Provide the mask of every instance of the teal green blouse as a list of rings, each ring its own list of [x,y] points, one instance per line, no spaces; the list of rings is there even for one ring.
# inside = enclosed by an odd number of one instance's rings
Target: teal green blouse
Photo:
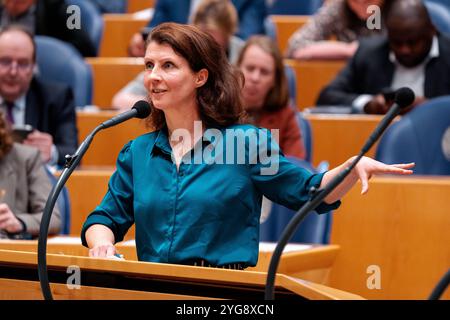
[[[184,264],[200,259],[217,266],[235,263],[251,266],[256,265],[258,256],[259,234],[259,222],[263,195],[273,201],[295,210],[299,209],[308,198],[309,189],[320,185],[323,174],[312,174],[288,161],[279,150],[267,130],[247,125],[238,125],[215,131],[213,135],[205,135],[183,159],[178,170],[171,157],[172,151],[165,129],[143,135],[125,145],[118,157],[116,170],[110,179],[107,192],[101,203],[89,216],[84,224],[81,235],[82,241],[86,247],[85,232],[92,224],[101,224],[111,228],[117,242],[121,241],[131,225],[135,222],[137,254],[140,261]],[[316,210],[319,214],[339,207],[339,201],[330,205],[323,203]],[[267,174],[263,169],[278,168]],[[262,152],[266,152],[267,157],[261,157]],[[253,146],[256,137],[257,150]]]

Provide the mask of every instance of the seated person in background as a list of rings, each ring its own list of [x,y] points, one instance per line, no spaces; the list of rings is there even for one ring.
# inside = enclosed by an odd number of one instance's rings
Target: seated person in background
[[[51,165],[57,164],[64,165],[65,155],[74,153],[77,147],[77,138],[76,117],[72,90],[68,87],[61,84],[44,82],[33,76],[36,61],[35,44],[32,35],[21,26],[11,25],[0,30],[0,110],[7,114],[10,122],[16,125],[30,124],[35,130],[23,141],[23,143],[40,149],[43,161]]]
[[[192,19],[193,24],[211,35],[221,46],[225,51],[230,62],[235,63],[244,44],[243,40],[233,35],[237,28],[238,23],[236,10],[230,1],[216,0],[203,0],[198,6]],[[138,76],[117,93],[113,98],[112,103],[112,107],[120,109],[128,109],[137,101],[146,99],[147,92],[144,86],[144,72],[141,72]]]
[[[245,40],[250,36],[256,34],[265,34],[264,23],[267,13],[265,0],[222,0],[227,2],[230,1],[234,6],[238,14],[238,28],[236,36]],[[194,21],[188,18],[196,11],[196,7],[201,4],[201,0],[185,0],[181,1],[175,0],[157,0],[154,9],[154,14],[147,28],[152,28],[164,22],[169,22],[186,23]],[[130,41],[129,50],[130,55],[136,57],[142,57],[144,54],[144,41],[142,33],[135,33]]]
[[[35,237],[39,234],[40,223],[47,198],[51,189],[51,183],[46,173],[38,150],[24,145],[13,143],[9,129],[4,117],[5,115],[0,112],[0,238],[15,238],[26,237],[25,233]],[[55,207],[49,226],[49,234],[55,234],[59,233],[61,226],[60,211]]]
[[[4,0],[0,6],[0,27],[4,27],[11,24],[20,24],[27,28],[32,34],[53,37],[72,44],[83,56],[88,57],[96,56],[96,49],[89,36],[83,28],[79,29],[69,29],[67,26],[67,20],[69,16],[67,12],[67,5],[64,0]]]
[[[450,39],[438,33],[432,23],[427,10],[420,0],[395,0],[386,21],[388,33],[388,37],[380,37],[364,40],[355,55],[333,81],[321,91],[317,105],[342,105],[351,106],[356,113],[384,114],[392,104],[392,99],[382,94],[387,90],[393,91],[404,86],[409,87],[414,91],[416,99],[411,108],[421,103],[426,99],[450,94]]]
[[[358,41],[361,37],[365,37],[379,34],[385,32],[384,23],[384,15],[387,11],[391,0],[332,0],[326,2],[320,10],[313,16],[309,20],[303,27],[299,29],[290,37],[287,52],[287,57],[297,59],[346,59],[353,56],[358,46]],[[382,13],[380,29],[369,29],[367,25],[367,20],[372,13],[367,11],[368,6],[375,5],[380,7]],[[332,36],[336,41],[330,40]]]
[[[279,129],[279,144],[282,152],[287,156],[293,156],[302,159],[306,157],[306,153],[302,138],[300,129],[297,123],[295,111],[294,107],[289,106],[289,101],[288,85],[281,54],[276,44],[268,36],[252,36],[247,42],[240,55],[237,63],[244,75],[245,84],[242,90],[243,104],[244,108],[249,115],[250,121],[257,126],[269,129]]]

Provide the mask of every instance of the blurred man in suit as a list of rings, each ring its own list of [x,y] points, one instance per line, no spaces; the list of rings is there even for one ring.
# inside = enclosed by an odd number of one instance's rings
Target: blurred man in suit
[[[355,113],[384,114],[393,103],[392,92],[401,87],[410,87],[416,95],[416,99],[409,110],[430,98],[450,94],[450,39],[438,32],[432,23],[427,10],[420,0],[395,0],[389,12],[386,21],[388,37],[373,38],[362,41],[356,53],[337,77],[320,93],[317,105],[343,105],[352,106]]]
[[[35,129],[22,143],[33,146],[39,149],[45,163],[64,165],[65,154],[72,154],[77,148],[77,138],[76,119],[73,94],[70,88],[60,84],[43,82],[33,75],[35,64],[35,45],[31,34],[25,29],[20,26],[11,26],[0,30],[0,107],[13,125],[20,125],[29,124]]]

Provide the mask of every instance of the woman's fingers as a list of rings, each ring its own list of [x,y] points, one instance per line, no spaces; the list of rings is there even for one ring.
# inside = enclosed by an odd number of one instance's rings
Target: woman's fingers
[[[114,246],[109,246],[107,249],[106,253],[106,257],[110,257],[115,255],[116,251]]]
[[[414,167],[415,165],[415,164],[413,161],[412,163],[400,164],[393,164],[390,166],[394,166],[398,168],[406,169],[410,169]]]
[[[100,245],[93,248],[89,250],[89,256],[92,257],[102,257],[102,258],[114,255],[116,251],[114,245],[109,244],[107,245]]]
[[[415,166],[415,164],[413,163],[409,163],[407,164],[400,164],[386,165],[382,170],[383,173],[403,174],[412,174],[413,172],[413,170],[409,170]]]
[[[361,194],[366,194],[368,190],[369,186],[368,185],[368,180],[369,178],[366,171],[364,170],[360,170],[358,174],[360,180],[362,185]]]

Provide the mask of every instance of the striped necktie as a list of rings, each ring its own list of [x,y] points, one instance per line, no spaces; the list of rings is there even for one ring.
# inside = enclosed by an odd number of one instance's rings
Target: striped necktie
[[[6,107],[6,116],[7,122],[8,120],[10,124],[14,124],[14,118],[13,113],[14,103],[6,101],[5,100],[4,104]]]

